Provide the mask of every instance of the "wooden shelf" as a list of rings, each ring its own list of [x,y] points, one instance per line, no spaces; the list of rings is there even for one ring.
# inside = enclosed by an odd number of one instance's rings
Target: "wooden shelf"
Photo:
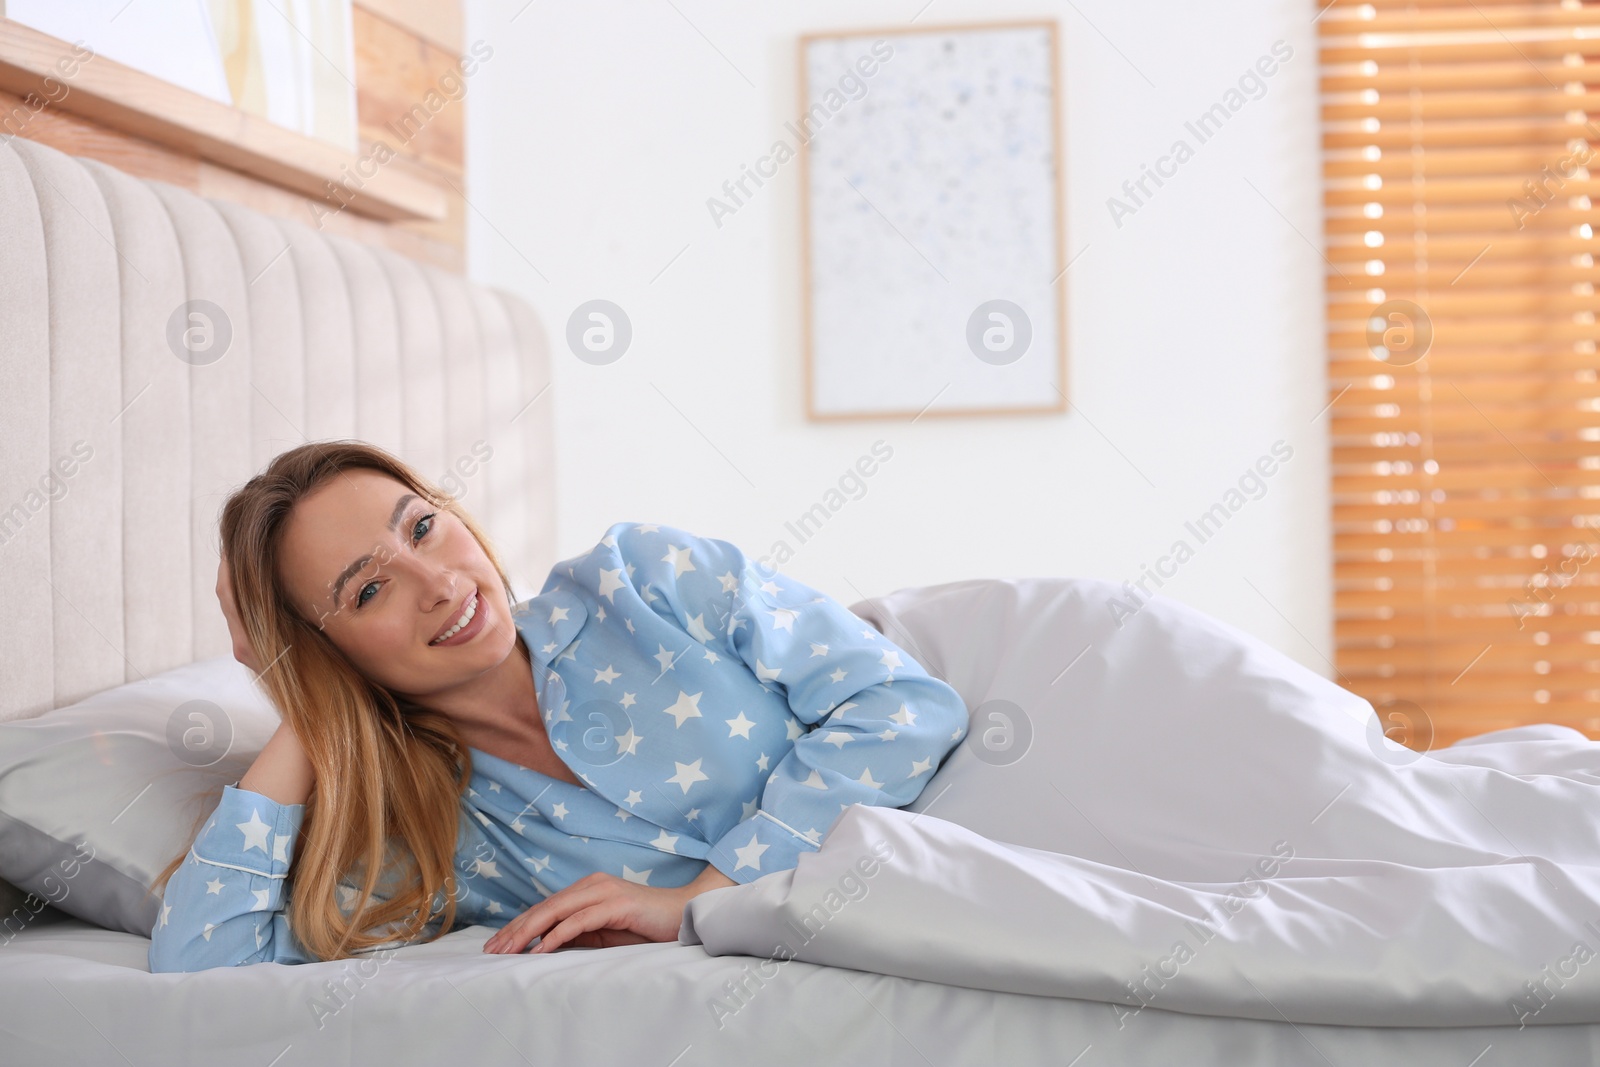
[[[328,181],[355,191],[346,201],[349,211],[383,221],[444,220],[448,213],[447,191],[397,167],[379,165],[375,155],[357,156],[98,55],[80,61],[70,79],[61,77],[56,63],[74,56],[71,44],[0,16],[0,89],[25,97],[30,93],[50,102],[48,108],[78,115],[92,122],[221,165],[337,208],[342,201],[329,194]],[[48,95],[43,89],[46,75],[59,82]]]

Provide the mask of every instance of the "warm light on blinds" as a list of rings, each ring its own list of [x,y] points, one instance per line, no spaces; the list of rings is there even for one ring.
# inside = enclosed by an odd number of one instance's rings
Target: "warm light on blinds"
[[[1439,747],[1473,734],[1527,722],[1561,722],[1600,738],[1600,417],[1593,224],[1600,154],[1600,66],[1592,83],[1587,68],[1600,62],[1600,3],[1497,4],[1454,0],[1338,2],[1319,15],[1327,252],[1330,428],[1332,440],[1336,663],[1342,683],[1372,702],[1395,739],[1416,748]]]

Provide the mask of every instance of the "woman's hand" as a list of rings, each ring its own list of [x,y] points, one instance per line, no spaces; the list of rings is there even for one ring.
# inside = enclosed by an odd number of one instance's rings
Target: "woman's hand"
[[[226,555],[222,555],[220,559],[216,587],[216,594],[230,631],[235,658],[258,676],[261,672],[261,665],[255,656],[242,622],[233,594]]]
[[[526,910],[485,942],[484,952],[522,953],[535,937],[543,937],[533,952],[550,952],[566,944],[582,947],[600,947],[677,940],[684,905],[706,890],[738,884],[710,865],[693,882],[681,887],[649,887],[605,873],[592,873]]]

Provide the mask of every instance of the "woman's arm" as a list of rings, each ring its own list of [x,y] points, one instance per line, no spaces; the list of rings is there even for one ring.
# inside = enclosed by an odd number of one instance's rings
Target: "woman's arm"
[[[315,779],[314,770],[297,737],[287,723],[282,722],[239,783],[239,788],[256,792],[281,804],[302,805],[308,798]]]
[[[282,722],[239,782],[225,787],[223,794],[185,858],[168,880],[151,938],[149,961],[151,972],[188,971],[266,961],[290,963],[312,962],[288,927],[285,890],[304,815],[304,806],[314,783],[314,769],[288,722]],[[258,676],[262,670],[245,632],[233,594],[226,555],[220,558],[215,592],[231,634],[235,658]]]
[[[236,787],[230,784],[185,858],[168,881],[152,936],[149,960],[151,972],[190,971],[260,962],[301,963],[313,961],[288,928],[285,889],[314,775],[296,736],[286,723],[281,725]]]

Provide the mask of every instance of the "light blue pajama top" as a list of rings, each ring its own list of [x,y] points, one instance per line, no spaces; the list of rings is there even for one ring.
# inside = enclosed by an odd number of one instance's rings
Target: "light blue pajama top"
[[[661,524],[617,523],[588,553],[555,565],[541,593],[513,608],[513,618],[530,654],[539,706],[552,746],[586,788],[470,748],[474,772],[461,805],[456,867],[457,926],[481,924],[498,928],[542,899],[595,871],[645,884],[675,888],[693,880],[709,863],[739,884],[796,866],[800,854],[816,850],[838,816],[853,803],[902,807],[914,800],[968,730],[968,712],[956,691],[839,602],[747,558],[734,544]],[[304,810],[230,784],[165,889],[148,956],[152,972],[187,971],[257,962],[312,962],[288,925],[285,889]],[[339,904],[348,912],[358,893],[347,877]]]

